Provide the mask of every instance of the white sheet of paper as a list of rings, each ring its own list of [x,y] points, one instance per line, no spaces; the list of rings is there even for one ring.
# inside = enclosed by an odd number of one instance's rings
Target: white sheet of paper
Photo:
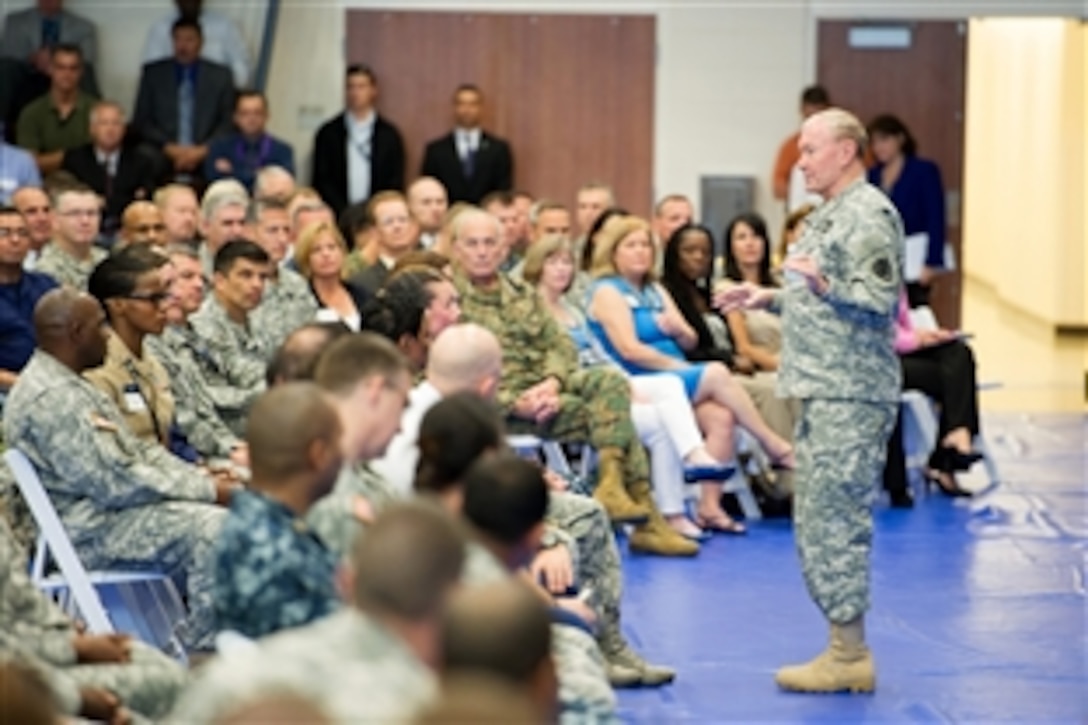
[[[923,232],[905,236],[904,261],[903,273],[905,282],[917,282],[920,278],[922,269],[924,265],[928,250],[929,238],[927,233]]]

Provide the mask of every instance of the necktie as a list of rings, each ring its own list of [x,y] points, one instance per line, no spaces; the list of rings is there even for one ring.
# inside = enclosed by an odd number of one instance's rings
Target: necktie
[[[41,45],[48,48],[52,48],[60,42],[60,24],[58,18],[43,18],[42,21]]]
[[[184,73],[178,88],[178,137],[177,142],[181,145],[192,145],[194,140],[193,122],[194,106],[194,96],[193,81],[190,73]]]
[[[466,144],[466,149],[465,154],[462,160],[462,165],[464,176],[468,178],[472,177],[474,173],[476,150],[472,147],[471,140],[468,140]]]
[[[102,162],[102,169],[105,182],[104,187],[105,197],[109,200],[112,195],[113,178],[114,174],[110,162],[110,157],[106,156]]]

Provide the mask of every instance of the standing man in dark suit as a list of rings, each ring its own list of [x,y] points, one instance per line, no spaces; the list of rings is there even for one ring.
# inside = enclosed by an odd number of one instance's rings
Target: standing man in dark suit
[[[178,176],[188,178],[198,173],[207,154],[209,141],[230,131],[234,101],[234,90],[231,71],[224,66],[201,59],[202,33],[198,20],[183,16],[173,23],[174,57],[145,64],[142,71],[133,122],[147,141],[161,146]]]
[[[455,128],[451,133],[428,144],[425,151],[421,175],[436,177],[447,188],[450,204],[460,201],[477,204],[490,193],[497,191],[510,191],[513,181],[513,162],[508,142],[481,130],[483,94],[475,85],[463,84],[454,93],[454,110]]]
[[[125,129],[125,119],[121,107],[113,101],[100,101],[91,109],[89,130],[92,142],[65,152],[61,169],[71,173],[105,200],[101,229],[104,235],[112,236],[120,226],[120,217],[126,206],[136,200],[149,199],[156,186],[155,165],[151,158],[122,146]]]
[[[397,128],[376,113],[374,106],[378,91],[376,76],[368,66],[352,64],[346,71],[346,110],[324,123],[315,136],[312,185],[338,217],[347,206],[367,201],[372,196],[381,191],[391,190],[404,192],[405,158],[403,140]]]

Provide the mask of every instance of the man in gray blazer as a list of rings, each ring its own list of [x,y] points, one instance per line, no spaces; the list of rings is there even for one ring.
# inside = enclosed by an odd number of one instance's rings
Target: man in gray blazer
[[[133,123],[146,141],[160,146],[178,175],[197,174],[207,154],[209,140],[230,131],[235,92],[231,72],[226,66],[201,59],[202,33],[198,20],[183,16],[174,23],[172,31],[174,47],[174,57],[149,63],[143,67],[133,119]]]
[[[97,42],[95,26],[87,20],[63,9],[63,0],[37,0],[36,6],[8,15],[4,23],[3,33],[0,37],[0,56],[28,62],[44,75],[48,73],[51,48],[59,44],[69,44],[79,46],[85,62],[94,64],[96,60]]]

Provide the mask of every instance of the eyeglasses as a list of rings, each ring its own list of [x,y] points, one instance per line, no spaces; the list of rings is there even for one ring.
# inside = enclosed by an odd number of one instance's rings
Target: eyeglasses
[[[68,218],[73,218],[84,217],[91,218],[100,216],[102,210],[96,209],[73,209],[59,212],[60,216]]]
[[[123,296],[123,299],[149,302],[154,305],[160,305],[170,299],[171,295],[166,292],[155,292],[157,293],[141,294],[132,294]]]
[[[19,238],[17,237],[29,238],[30,236],[29,230],[24,227],[12,228],[4,227],[0,227],[0,239],[11,237]]]

